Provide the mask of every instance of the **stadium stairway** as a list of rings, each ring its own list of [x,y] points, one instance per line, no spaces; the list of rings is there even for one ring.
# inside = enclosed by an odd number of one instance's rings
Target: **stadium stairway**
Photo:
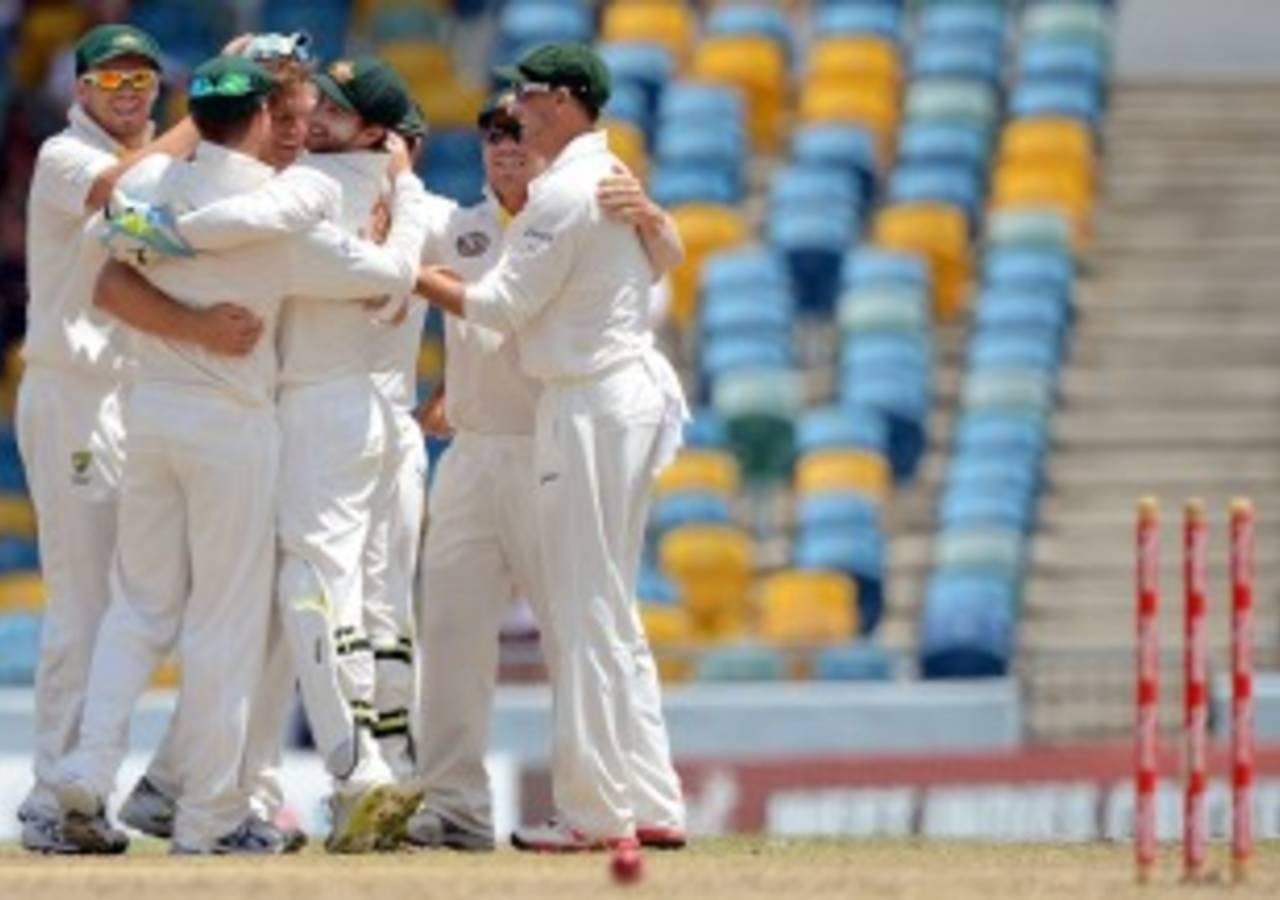
[[[1228,646],[1226,510],[1232,496],[1251,496],[1258,511],[1257,664],[1280,665],[1280,308],[1275,297],[1280,269],[1280,86],[1146,86],[1119,86],[1108,117],[1105,185],[1077,302],[1080,318],[1054,424],[1055,440],[1019,642],[1032,738],[1123,736],[1131,729],[1134,507],[1139,495],[1158,497],[1163,516],[1161,629],[1165,666],[1162,718],[1171,727],[1180,716],[1181,584],[1180,522],[1185,498],[1202,497],[1210,512],[1210,655],[1214,673],[1222,673]]]

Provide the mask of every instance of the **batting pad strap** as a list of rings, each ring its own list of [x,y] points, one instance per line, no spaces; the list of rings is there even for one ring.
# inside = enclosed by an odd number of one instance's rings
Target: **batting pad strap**
[[[371,704],[365,701],[351,700],[350,705],[354,723],[357,728],[364,728],[377,735],[379,720],[378,714],[373,708]]]
[[[347,626],[334,629],[335,653],[339,656],[371,651],[372,647],[368,638],[358,632],[355,628]]]
[[[407,736],[410,732],[409,727],[409,713],[404,707],[383,712],[378,716],[378,720],[373,730],[374,735],[379,738],[383,738],[403,735]]]

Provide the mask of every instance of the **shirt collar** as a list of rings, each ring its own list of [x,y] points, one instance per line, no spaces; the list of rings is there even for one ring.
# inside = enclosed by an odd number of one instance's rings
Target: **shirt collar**
[[[531,181],[529,187],[530,193],[547,178],[560,169],[583,159],[609,152],[606,132],[602,130],[591,130],[580,135],[569,142],[543,172]]]
[[[125,148],[113,137],[78,103],[71,106],[68,115],[68,121],[73,132],[91,144],[119,156],[125,152]],[[150,143],[154,134],[154,124],[149,122],[145,130],[143,143]]]

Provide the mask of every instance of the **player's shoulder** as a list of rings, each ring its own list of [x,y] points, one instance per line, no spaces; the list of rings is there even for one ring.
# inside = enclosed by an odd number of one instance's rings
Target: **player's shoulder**
[[[129,196],[143,198],[152,198],[160,194],[167,180],[179,173],[184,163],[166,154],[157,153],[147,156],[131,166],[121,177],[117,187]]]
[[[36,158],[36,170],[84,165],[89,162],[112,163],[116,158],[111,152],[88,141],[69,128],[49,137],[41,143]]]

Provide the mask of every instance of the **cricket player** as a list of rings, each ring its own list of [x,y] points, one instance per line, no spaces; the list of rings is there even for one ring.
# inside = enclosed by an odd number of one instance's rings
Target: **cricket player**
[[[656,668],[636,610],[635,585],[653,476],[674,454],[687,411],[674,371],[654,347],[647,302],[652,269],[633,227],[604,218],[595,195],[596,185],[619,164],[595,124],[611,89],[608,70],[593,50],[578,44],[547,44],[525,54],[514,68],[497,73],[516,87],[516,114],[531,150],[549,160],[547,169],[530,183],[528,204],[509,226],[511,236],[496,267],[477,281],[463,283],[450,271],[423,267],[417,291],[452,315],[516,337],[522,370],[541,383],[534,444],[540,562],[549,600],[556,661],[551,667],[556,744],[553,793],[557,814],[550,822],[517,829],[512,844],[528,851],[569,852],[635,844],[638,824],[674,835],[684,832],[684,806],[662,718]]]
[[[52,783],[61,760],[75,742],[93,643],[108,600],[108,568],[116,537],[117,503],[124,444],[120,389],[130,379],[131,357],[119,328],[90,305],[94,282],[106,257],[91,225],[122,176],[136,163],[156,153],[184,156],[196,145],[196,131],[186,120],[153,142],[150,115],[159,90],[160,49],[147,33],[126,25],[106,25],[88,31],[75,46],[76,97],[67,128],[42,144],[33,175],[28,209],[27,260],[30,288],[27,336],[22,350],[25,366],[16,412],[18,439],[37,515],[43,579],[47,594],[35,688],[35,785],[19,808],[23,847],[37,852],[75,852],[76,848],[62,839]],[[175,321],[174,339],[202,342],[210,352],[244,352],[236,334],[253,333],[253,321],[228,305]]]
[[[300,237],[215,256],[166,262],[147,272],[158,289],[197,308],[230,294],[262,318],[269,341],[235,364],[144,334],[137,335],[138,374],[129,401],[131,455],[124,473],[119,540],[112,568],[112,602],[94,653],[80,744],[63,765],[57,791],[64,814],[63,836],[93,851],[106,845],[104,806],[120,762],[131,707],[159,662],[177,639],[184,667],[178,709],[198,710],[179,729],[183,770],[173,837],[175,851],[194,853],[263,853],[282,849],[253,826],[241,771],[250,698],[260,676],[273,573],[279,443],[274,402],[277,374],[274,340],[278,309],[283,298],[350,299],[403,292],[423,239],[421,187],[402,155],[395,173],[395,218],[385,249],[353,238],[331,225],[321,225]],[[189,91],[193,115],[204,138],[190,163],[175,163],[161,174],[149,200],[181,209],[199,208],[231,194],[252,191],[274,176],[260,160],[271,127],[265,101],[273,82],[258,65],[237,57],[220,57],[196,68]],[[385,783],[365,778],[349,747],[336,801],[333,840],[339,847],[373,833],[391,801]],[[324,656],[327,630],[307,650]]]

